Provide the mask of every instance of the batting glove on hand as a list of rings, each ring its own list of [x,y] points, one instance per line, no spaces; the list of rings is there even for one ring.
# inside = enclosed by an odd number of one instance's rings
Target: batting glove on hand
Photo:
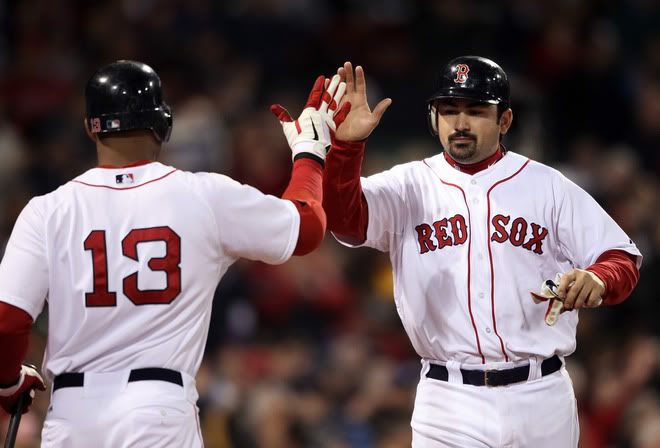
[[[18,399],[25,393],[29,393],[28,403],[22,413],[27,413],[35,395],[35,389],[45,391],[46,387],[42,378],[34,366],[30,365],[24,364],[21,369],[18,381],[12,386],[4,388],[0,388],[0,405],[7,413],[11,414],[15,412]]]
[[[278,104],[272,105],[270,109],[280,122],[289,145],[292,151],[292,161],[302,158],[311,158],[324,165],[326,155],[331,145],[331,135],[346,117],[350,109],[350,103],[346,103],[337,111],[337,107],[346,90],[346,84],[340,81],[340,77],[336,74],[328,84],[322,75],[317,78],[311,91],[304,109],[300,116],[294,121],[286,109]]]

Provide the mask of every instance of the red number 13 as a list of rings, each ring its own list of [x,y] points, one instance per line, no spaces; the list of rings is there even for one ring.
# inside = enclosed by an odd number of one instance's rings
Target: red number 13
[[[123,279],[123,293],[136,305],[161,304],[169,304],[180,294],[181,290],[181,239],[170,227],[152,227],[154,228],[135,229],[131,230],[122,241],[122,251],[123,255],[138,262],[137,245],[144,242],[164,241],[166,245],[166,253],[164,257],[150,259],[146,265],[153,271],[162,271],[166,273],[167,283],[165,288],[161,290],[139,290],[138,285],[138,275],[137,271]],[[108,270],[105,230],[93,230],[84,241],[84,249],[92,252],[94,287],[93,291],[85,293],[85,302],[87,307],[95,307],[116,306],[116,292],[109,291],[108,282]]]

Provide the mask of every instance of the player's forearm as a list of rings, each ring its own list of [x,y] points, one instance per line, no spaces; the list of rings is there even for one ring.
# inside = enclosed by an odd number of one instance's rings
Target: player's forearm
[[[368,206],[363,194],[360,181],[365,142],[341,142],[333,140],[332,148],[327,157],[323,186],[324,192],[323,205],[328,218],[328,229],[338,235],[349,238],[360,243],[366,241],[366,232],[368,221]]]
[[[32,323],[32,319],[30,315],[21,309],[0,301],[0,347],[2,348],[0,352],[0,387],[6,387],[16,382],[20,372],[21,366],[27,352],[30,331]]]
[[[639,271],[636,265],[635,257],[622,250],[611,250],[602,253],[595,263],[586,269],[595,274],[605,283],[606,291],[603,301],[606,304],[617,304],[623,302],[630,294],[636,285],[639,279]]]
[[[319,247],[324,237],[326,226],[326,216],[322,206],[323,194],[322,185],[323,169],[319,163],[310,159],[305,158],[294,161],[290,183],[281,198],[293,201],[300,215],[300,221],[298,241],[293,253],[295,255],[304,255]]]

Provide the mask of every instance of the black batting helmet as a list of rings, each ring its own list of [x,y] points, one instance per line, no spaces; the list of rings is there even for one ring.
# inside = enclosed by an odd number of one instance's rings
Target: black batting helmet
[[[85,91],[87,120],[90,132],[102,134],[138,129],[151,130],[158,141],[163,142],[169,139],[172,127],[172,115],[170,107],[163,101],[161,83],[160,78],[153,69],[144,63],[126,60],[120,60],[101,68],[94,73],[87,83]]]
[[[432,134],[437,134],[437,128],[434,101],[443,98],[467,98],[491,104],[501,104],[504,108],[508,108],[510,103],[510,91],[508,77],[502,68],[492,60],[478,56],[461,56],[450,61],[442,70],[438,90],[427,100],[429,125]]]

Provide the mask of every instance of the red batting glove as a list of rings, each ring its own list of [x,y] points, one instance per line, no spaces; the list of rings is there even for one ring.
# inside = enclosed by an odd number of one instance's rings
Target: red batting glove
[[[29,397],[27,405],[22,413],[28,412],[33,399],[35,395],[35,389],[45,391],[46,387],[42,378],[34,366],[23,364],[21,370],[19,377],[15,384],[4,388],[0,388],[0,405],[7,413],[11,414],[15,412],[18,399],[25,393],[29,393]]]

